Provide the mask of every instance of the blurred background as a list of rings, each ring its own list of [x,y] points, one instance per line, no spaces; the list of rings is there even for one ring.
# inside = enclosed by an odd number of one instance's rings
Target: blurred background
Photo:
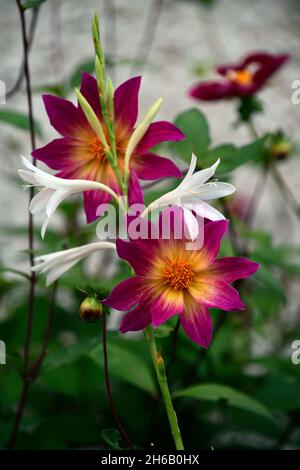
[[[297,0],[143,0],[46,0],[37,13],[27,12],[27,23],[32,39],[30,62],[33,90],[34,116],[38,124],[37,145],[41,146],[58,135],[50,126],[40,96],[43,92],[56,93],[74,99],[73,87],[79,84],[81,69],[91,72],[93,59],[90,23],[95,10],[100,14],[101,29],[109,71],[115,85],[134,75],[143,74],[140,98],[140,116],[161,95],[165,99],[158,118],[173,121],[177,114],[191,107],[199,109],[207,116],[214,145],[230,142],[241,146],[252,139],[245,125],[235,129],[236,102],[199,103],[188,97],[187,90],[194,83],[209,76],[214,65],[238,61],[249,52],[259,50],[291,54],[291,60],[260,94],[266,112],[255,119],[260,133],[281,128],[293,140],[294,156],[280,163],[279,170],[300,202],[299,169],[299,131],[300,105],[291,104],[292,82],[300,78],[299,33],[300,5]],[[241,407],[229,412],[222,400],[212,404],[200,402],[195,406],[187,401],[179,404],[179,414],[191,447],[300,448],[300,368],[290,362],[292,340],[300,339],[299,268],[299,222],[270,179],[267,184],[259,204],[254,226],[268,234],[268,240],[260,245],[260,254],[268,252],[270,256],[266,263],[273,273],[251,298],[255,313],[251,329],[246,325],[240,334],[241,324],[233,320],[218,333],[220,341],[214,343],[206,363],[198,354],[197,347],[181,337],[184,346],[171,370],[174,387],[199,380],[234,385],[256,398],[273,411],[276,426],[261,415],[253,415]],[[32,448],[68,448],[96,445],[103,429],[113,427],[98,369],[101,356],[93,343],[98,327],[82,325],[74,315],[81,299],[76,287],[82,284],[83,272],[78,268],[62,282],[54,330],[56,336],[52,346],[54,358],[34,386],[18,446]],[[6,267],[24,270],[28,269],[26,231],[28,198],[17,176],[20,154],[30,156],[30,141],[26,126],[27,105],[24,82],[15,88],[23,58],[19,15],[14,0],[0,0],[0,33],[1,55],[0,78],[6,85],[6,104],[0,104],[1,203],[0,208],[1,290],[0,339],[8,341],[9,352],[15,359],[20,355],[25,326],[26,288],[18,277],[7,271]],[[112,350],[116,396],[123,420],[129,418],[132,412],[141,413],[148,407],[145,419],[149,433],[139,427],[138,419],[129,425],[131,433],[139,437],[138,446],[148,445],[166,426],[163,414],[156,411],[151,374],[131,356],[138,352],[143,359],[146,353],[138,341],[125,353],[123,343]],[[55,219],[46,242],[41,242],[36,229],[36,244],[43,252],[60,249],[63,239],[85,242],[92,238],[94,226],[78,237],[82,215],[76,203],[64,206]],[[12,364],[0,368],[0,445],[7,439],[21,383]],[[259,170],[254,166],[248,165],[237,169],[232,176],[238,196],[248,198]],[[44,314],[50,295],[41,281],[37,309]],[[46,320],[42,317],[35,328],[34,343],[37,349]],[[99,270],[99,263],[106,264],[100,257],[91,267],[92,279]],[[141,371],[138,380],[131,377],[133,364]],[[120,351],[127,355],[123,367],[117,362]],[[125,273],[122,269],[110,280],[111,286]],[[15,117],[7,122],[6,110],[15,112]],[[92,404],[97,409],[94,417],[92,408],[86,415],[86,406]],[[103,442],[112,447],[110,433]],[[179,372],[186,369],[191,376],[181,376]],[[81,357],[88,348],[91,357]],[[162,438],[165,447],[172,444]],[[90,430],[82,437],[83,429]]]

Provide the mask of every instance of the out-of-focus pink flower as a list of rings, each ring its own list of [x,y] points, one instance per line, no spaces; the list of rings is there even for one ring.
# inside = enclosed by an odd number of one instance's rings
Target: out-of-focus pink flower
[[[52,95],[44,95],[43,98],[46,110],[52,125],[63,137],[56,139],[45,146],[36,150],[32,153],[33,157],[44,162],[51,168],[59,171],[56,176],[67,179],[84,179],[100,182],[111,188],[117,193],[121,192],[117,179],[109,161],[107,160],[102,143],[87,120],[80,106],[76,106],[70,101]],[[166,177],[180,177],[181,173],[177,166],[170,160],[156,155],[149,150],[154,146],[165,141],[177,141],[184,138],[182,132],[174,125],[166,121],[153,122],[135,149],[130,161],[130,180],[129,194],[132,203],[135,199],[140,199],[141,192],[138,179],[154,180]],[[116,140],[118,163],[122,177],[124,166],[124,156],[129,139],[133,132],[138,112],[138,95],[141,81],[141,77],[135,77],[121,84],[116,90],[114,96],[114,107]],[[80,91],[92,108],[101,123],[105,136],[109,140],[108,133],[103,120],[96,79],[92,76],[83,72]],[[84,204],[88,224],[95,220],[97,207],[111,198],[109,194],[99,190],[93,190],[84,192]]]
[[[265,52],[254,52],[249,55],[240,63],[221,66],[217,67],[216,72],[224,78],[218,81],[211,81],[201,82],[193,86],[189,91],[189,95],[194,98],[207,101],[238,97],[243,98],[251,96],[258,92],[265,84],[268,79],[281,67],[289,60],[289,55],[285,54],[279,55],[275,55]]]
[[[116,286],[104,302],[108,305],[122,311],[131,310],[124,317],[120,327],[120,332],[135,331],[143,329],[151,324],[156,327],[167,321],[171,316],[179,315],[182,328],[193,341],[206,348],[210,345],[212,334],[212,320],[209,311],[211,307],[222,309],[226,311],[244,309],[244,304],[241,300],[238,293],[229,283],[239,279],[247,278],[257,271],[259,264],[244,258],[232,257],[216,259],[219,251],[221,240],[227,231],[228,221],[223,220],[206,223],[204,227],[204,243],[201,249],[195,250],[187,249],[185,236],[178,239],[175,235],[175,223],[184,223],[184,216],[182,208],[174,208],[162,211],[159,227],[159,237],[155,239],[142,239],[127,241],[117,239],[117,250],[119,257],[125,260],[132,266],[136,275],[122,282]],[[169,216],[173,213],[171,220],[171,235],[169,239],[163,239],[161,222],[166,211],[170,211]]]

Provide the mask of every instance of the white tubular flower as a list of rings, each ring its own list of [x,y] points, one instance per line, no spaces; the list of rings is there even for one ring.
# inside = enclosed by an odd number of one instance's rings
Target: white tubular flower
[[[47,273],[46,283],[47,287],[55,281],[78,262],[92,253],[102,249],[111,249],[116,250],[115,244],[111,242],[106,242],[102,241],[88,244],[78,247],[64,250],[40,256],[35,258],[36,265],[31,270],[40,273]]]
[[[18,172],[22,179],[31,185],[39,187],[42,189],[32,198],[30,205],[30,211],[34,214],[45,212],[46,218],[41,230],[41,236],[44,237],[49,220],[61,202],[68,197],[74,194],[90,190],[101,190],[107,192],[118,201],[119,199],[118,195],[109,187],[103,184],[94,181],[75,179],[63,179],[50,174],[36,167],[28,160],[22,156],[22,160],[25,170],[21,169]]]
[[[198,215],[213,221],[226,218],[219,211],[211,206],[205,201],[227,196],[235,192],[235,187],[228,183],[216,181],[208,182],[206,181],[213,176],[220,162],[219,158],[215,164],[208,168],[198,171],[194,173],[196,167],[197,159],[195,155],[192,155],[190,166],[186,175],[177,188],[165,194],[150,204],[146,209],[142,215],[144,217],[152,210],[170,205],[176,205],[183,208],[185,220],[192,239],[194,240],[198,234],[198,224],[196,219],[192,212],[193,211]]]

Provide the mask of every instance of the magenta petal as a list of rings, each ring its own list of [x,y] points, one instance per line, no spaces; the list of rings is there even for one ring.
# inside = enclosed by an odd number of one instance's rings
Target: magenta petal
[[[152,261],[155,256],[155,245],[157,245],[157,241],[148,239],[148,240],[125,241],[119,238],[118,237],[116,244],[118,256],[123,259],[127,261],[133,268],[136,273],[140,275],[146,274],[149,269],[152,265]]]
[[[144,297],[140,302],[138,306],[130,312],[124,316],[119,329],[123,334],[129,331],[138,331],[148,327],[151,323],[150,303],[150,299]]]
[[[206,349],[208,347],[211,341],[213,329],[213,325],[210,313],[205,306],[199,304],[194,307],[192,311],[186,312],[186,311],[180,314],[180,322],[183,329],[190,338],[193,341]]]
[[[93,222],[94,221],[98,218],[97,214],[97,210],[100,205],[106,203],[111,200],[112,196],[106,192],[98,190],[93,190],[89,191],[85,191],[84,194],[84,208],[86,216],[86,219],[88,224]]]
[[[207,265],[212,264],[215,260],[216,256],[217,256],[220,249],[221,240],[227,232],[228,228],[228,220],[220,220],[218,221],[210,222],[204,225],[204,242],[203,249],[205,253],[205,258]]]
[[[83,71],[82,75],[82,79],[81,84],[80,91],[89,103],[99,118],[101,115],[101,110],[100,99],[96,79],[91,75]],[[80,106],[78,105],[80,111],[84,117],[83,111],[82,111]]]
[[[190,88],[189,92],[189,96],[201,100],[207,101],[216,100],[233,97],[235,94],[235,90],[233,82],[227,80],[223,82],[206,82],[200,83]]]
[[[42,95],[43,99],[46,110],[51,124],[62,136],[67,137],[73,137],[73,136],[78,128],[85,124],[80,113],[78,109],[74,104],[69,101],[59,97],[50,95]]]
[[[136,174],[135,171],[130,171],[130,175],[128,189],[128,198],[129,206],[133,205],[134,204],[143,204],[144,201],[143,196],[142,190]]]
[[[118,310],[126,311],[130,308],[140,300],[143,292],[143,280],[139,277],[135,276],[119,283],[111,292],[108,297],[103,303]]]
[[[75,166],[73,157],[74,153],[74,149],[79,142],[72,138],[61,138],[54,140],[45,146],[37,149],[32,152],[32,156],[36,159],[41,161],[48,165],[51,168],[57,170],[63,170],[73,168]]]
[[[144,136],[139,143],[135,151],[135,154],[139,155],[147,153],[147,151],[156,145],[166,141],[179,141],[185,138],[183,133],[173,124],[169,122],[165,121],[159,121],[151,124],[148,129]]]
[[[130,130],[132,130],[136,122],[138,113],[138,97],[141,81],[141,77],[135,77],[128,80],[119,86],[115,91],[114,96],[115,110],[115,114],[116,120],[122,122]]]
[[[134,169],[137,175],[140,179],[147,180],[154,180],[169,177],[175,177],[180,178],[182,174],[179,168],[170,160],[166,158],[158,156],[152,153],[147,154],[134,156],[131,161],[131,165]]]
[[[217,278],[226,282],[230,283],[239,279],[244,279],[249,277],[253,274],[259,269],[260,265],[257,263],[242,257],[228,257],[226,258],[217,259],[209,270],[212,275]]]
[[[180,313],[182,310],[182,306],[178,307],[175,303],[173,303],[167,299],[167,295],[162,295],[162,296],[153,300],[151,306],[151,312],[152,322],[154,327],[158,327],[160,325],[165,322],[173,316]]]
[[[203,289],[204,293],[197,301],[201,301],[205,305],[210,308],[218,308],[226,311],[237,310],[242,310],[245,308],[245,304],[241,300],[239,294],[236,289],[235,289],[223,281],[216,280],[211,282],[206,282],[206,289]]]

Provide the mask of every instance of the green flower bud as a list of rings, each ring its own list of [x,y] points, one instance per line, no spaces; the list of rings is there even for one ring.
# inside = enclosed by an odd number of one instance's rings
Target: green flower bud
[[[94,296],[89,296],[84,299],[80,306],[79,313],[82,320],[87,323],[94,323],[100,320],[102,316],[103,312],[103,307],[100,301]]]
[[[270,136],[270,141],[268,147],[268,152],[269,156],[278,160],[283,160],[285,159],[291,154],[293,150],[292,145],[288,138],[286,137],[282,131],[278,131]]]

